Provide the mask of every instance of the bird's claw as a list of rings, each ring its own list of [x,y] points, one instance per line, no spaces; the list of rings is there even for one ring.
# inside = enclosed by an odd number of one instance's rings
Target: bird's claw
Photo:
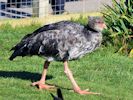
[[[89,93],[88,89],[84,90],[78,89],[79,90],[75,89],[74,88],[74,92],[75,92],[82,95],[85,95],[89,94],[87,95],[91,94],[100,95],[100,93],[90,92]]]
[[[30,85],[35,86],[37,86],[40,90],[44,89],[47,90],[51,90],[55,88],[55,86],[48,85],[40,82],[35,82]]]

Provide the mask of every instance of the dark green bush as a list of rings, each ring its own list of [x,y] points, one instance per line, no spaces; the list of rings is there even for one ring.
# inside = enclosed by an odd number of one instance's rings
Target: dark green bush
[[[107,26],[107,30],[104,33],[104,40],[107,44],[107,42],[111,42],[115,47],[117,51],[118,52],[125,53],[123,54],[128,54],[129,52],[133,47],[133,0],[119,0],[119,2],[115,1],[117,0],[112,0],[113,3],[112,6],[107,5],[103,5],[105,6],[105,10],[102,12]]]

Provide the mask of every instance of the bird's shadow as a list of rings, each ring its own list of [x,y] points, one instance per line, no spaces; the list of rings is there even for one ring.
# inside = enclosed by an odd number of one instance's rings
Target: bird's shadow
[[[26,80],[31,80],[29,81],[34,82],[40,80],[41,76],[41,74],[37,73],[30,72],[24,71],[1,71],[0,69],[0,77],[7,78],[16,78]],[[72,90],[72,89],[59,86],[60,85],[51,84],[47,83],[47,84],[55,86],[57,88],[59,88],[68,90]],[[51,75],[47,75],[46,78],[46,80],[49,80],[53,78],[53,76]]]
[[[26,80],[31,80],[33,82],[39,80],[41,78],[41,74],[37,73],[30,72],[24,71],[0,71],[0,77],[9,78],[16,78]],[[50,75],[47,75],[46,78],[46,80],[52,79],[54,77]]]

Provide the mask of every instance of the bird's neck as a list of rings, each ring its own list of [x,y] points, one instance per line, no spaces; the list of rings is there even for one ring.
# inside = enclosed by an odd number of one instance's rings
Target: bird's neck
[[[85,28],[90,31],[94,32],[98,32],[98,31],[94,29],[87,25],[86,24]]]

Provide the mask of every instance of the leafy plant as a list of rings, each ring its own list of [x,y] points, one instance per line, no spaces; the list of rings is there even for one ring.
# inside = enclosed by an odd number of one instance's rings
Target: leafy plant
[[[108,28],[106,32],[104,32],[106,37],[104,38],[110,38],[111,41],[116,48],[118,52],[119,52],[123,53],[128,54],[128,53],[133,47],[133,0],[119,0],[119,2],[115,1],[117,0],[112,0],[112,6],[107,5],[103,5],[105,6],[105,9],[103,13],[102,11],[104,18],[104,19]]]

